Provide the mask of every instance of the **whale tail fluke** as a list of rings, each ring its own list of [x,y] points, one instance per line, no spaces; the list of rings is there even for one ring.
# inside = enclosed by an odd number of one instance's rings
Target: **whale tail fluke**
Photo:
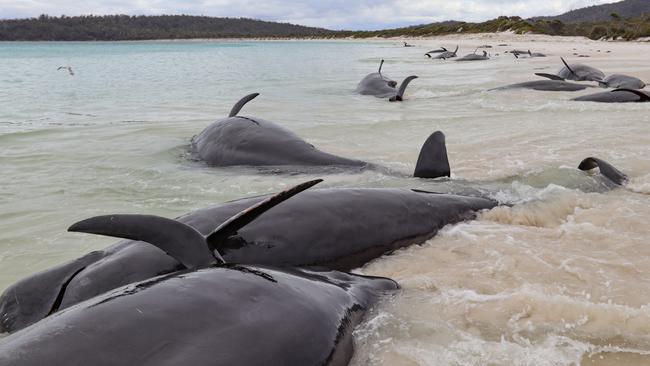
[[[564,81],[565,79],[559,76],[554,74],[544,73],[535,73],[535,75],[542,77],[547,78],[551,80],[557,80]]]
[[[81,232],[141,241],[146,242],[159,248],[178,261],[187,268],[203,267],[215,263],[226,263],[219,253],[216,248],[220,240],[224,240],[271,208],[322,181],[318,179],[301,184],[272,196],[240,212],[224,222],[214,231],[206,237],[192,227],[188,225],[175,220],[153,215],[145,215],[123,214],[97,216],[75,223],[67,229],[71,232]]]
[[[441,131],[437,131],[430,135],[423,145],[420,152],[413,175],[419,178],[427,178],[450,177],[450,170],[445,141],[445,136]]]
[[[626,88],[620,88],[612,90],[612,92],[623,91],[629,92],[637,95],[640,97],[639,102],[649,102],[650,100],[650,95],[647,94],[639,90],[632,89]]]
[[[253,93],[248,95],[247,95],[241,99],[234,105],[229,114],[229,117],[234,117],[238,114],[245,104],[257,97],[260,93]]]
[[[598,167],[601,174],[613,182],[618,185],[622,185],[627,183],[628,179],[627,175],[626,175],[610,164],[598,158],[592,157],[585,158],[580,164],[578,168],[583,171],[591,170]]]
[[[157,247],[176,259],[187,268],[193,268],[207,265],[215,260],[209,251],[202,234],[190,226],[172,219],[151,215],[123,214],[107,215],[97,216],[77,222],[67,229],[71,232],[81,232],[141,241],[149,243]]]
[[[393,102],[396,101],[403,101],[403,96],[406,89],[410,82],[415,79],[419,77],[418,76],[412,75],[404,79],[405,80],[401,83],[396,95],[390,98],[389,101]]]

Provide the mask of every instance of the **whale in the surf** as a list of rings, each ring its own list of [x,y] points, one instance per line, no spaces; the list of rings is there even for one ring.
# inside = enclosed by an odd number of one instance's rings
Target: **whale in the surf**
[[[434,59],[441,59],[445,60],[449,58],[453,58],[457,56],[458,47],[457,45],[455,49],[452,53],[452,51],[447,51],[441,52],[434,56],[430,55],[431,54],[426,54],[429,58]]]
[[[210,237],[204,237],[191,227],[176,221],[151,216],[139,218],[133,215],[115,215],[110,218],[110,224],[94,218],[77,224],[78,230],[143,240],[134,245],[156,247],[189,268],[127,285],[80,303],[0,340],[0,364],[17,366],[64,365],[80,366],[161,365],[221,365],[226,366],[267,364],[272,365],[347,365],[353,354],[353,330],[368,309],[373,306],[382,294],[399,288],[393,280],[379,277],[368,277],[330,270],[279,268],[223,263],[208,250]]]
[[[249,264],[304,266],[321,266],[333,269],[348,270],[359,267],[371,260],[402,247],[423,242],[437,233],[443,226],[472,218],[478,211],[496,206],[497,202],[487,198],[442,194],[393,188],[332,188],[309,190],[269,210],[252,221],[234,231],[227,226],[246,224],[239,219],[229,223],[240,212],[248,212],[247,208],[263,204],[268,196],[252,197],[201,209],[176,219],[179,223],[183,223],[216,240],[210,240],[211,248],[227,262]],[[132,240],[121,241],[106,248],[28,277],[7,288],[0,297],[0,331],[13,332],[66,308],[120,286],[182,269],[186,266],[155,247],[144,245],[131,236]],[[110,216],[95,219],[95,233],[112,233]],[[132,223],[134,227],[151,228],[150,221],[135,218]],[[74,231],[83,231],[84,223],[70,227]],[[165,232],[167,224],[157,226],[161,232]]]
[[[536,80],[512,84],[496,88],[490,89],[490,91],[499,90],[522,89],[526,89],[542,91],[578,91],[586,89],[592,87],[592,86],[584,84],[569,82],[562,80]]]
[[[621,74],[612,74],[607,76],[598,82],[601,87],[609,88],[624,89],[642,89],[646,87],[646,83],[638,78],[632,76]]]
[[[650,102],[650,93],[642,90],[630,89],[615,89],[615,90],[585,95],[571,99],[574,101],[593,102],[608,103],[619,103],[642,102]]]
[[[397,82],[382,73],[382,67],[385,60],[381,60],[378,71],[367,75],[360,81],[356,88],[356,92],[363,95],[370,95],[381,98],[389,98],[389,101],[402,101],[406,88],[412,80],[416,79],[418,77],[414,75],[409,76],[403,80],[398,89]]]
[[[227,118],[221,119],[211,124],[191,139],[191,148],[195,157],[211,166],[225,167],[236,166],[268,167],[294,169],[302,167],[328,167],[362,169],[382,169],[380,166],[364,161],[342,157],[322,151],[287,129],[282,127],[275,123],[256,117],[243,117],[237,115],[243,106],[259,94],[255,93],[246,96],[236,103]],[[416,171],[432,171],[428,167],[432,165],[440,165],[438,161],[419,158]],[[421,149],[422,153],[439,147],[429,145],[437,141],[424,143]],[[442,176],[448,176],[448,172],[441,172],[440,175],[415,175],[424,178],[436,178]]]
[[[513,50],[511,53],[513,54],[515,58],[522,58],[522,56],[526,58],[528,57],[532,58],[539,57],[546,57],[546,55],[542,53],[536,52],[532,52],[529,50],[526,52],[518,50]]]
[[[325,166],[330,165],[341,166],[364,167],[368,163],[361,161],[341,157],[321,151],[290,131],[274,123],[258,118],[236,116],[243,106],[259,94],[255,93],[246,96],[236,103],[227,118],[214,122],[197,135],[192,138],[191,144],[197,156],[202,160],[213,166],[281,166],[285,165],[300,166]]]
[[[601,81],[605,78],[605,74],[601,71],[593,67],[578,63],[572,64],[568,64],[561,56],[561,60],[565,66],[560,69],[557,74],[536,73],[536,75],[549,78],[555,80],[591,81]]]
[[[440,47],[439,49],[435,49],[427,52],[425,54],[426,56],[431,57],[431,54],[447,52],[448,50],[444,47]]]
[[[482,54],[478,54],[474,53],[468,54],[453,61],[459,62],[470,61],[475,61],[488,60],[490,59],[487,52],[483,50]]]

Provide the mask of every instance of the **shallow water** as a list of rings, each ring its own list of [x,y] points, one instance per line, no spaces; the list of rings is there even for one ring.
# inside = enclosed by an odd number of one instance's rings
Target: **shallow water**
[[[646,364],[650,363],[650,230],[650,103],[611,105],[569,102],[570,97],[591,92],[561,93],[523,91],[485,92],[489,88],[533,79],[532,72],[554,72],[560,67],[558,58],[515,60],[501,53],[507,46],[490,50],[501,55],[489,61],[471,63],[433,62],[422,55],[440,42],[420,42],[416,48],[401,48],[396,41],[353,42],[295,41],[278,42],[194,41],[188,42],[58,43],[0,43],[0,241],[0,290],[23,277],[114,242],[108,238],[66,233],[65,229],[74,222],[92,215],[117,212],[158,214],[171,217],[229,199],[274,191],[314,177],[324,177],[323,186],[372,186],[431,187],[426,181],[396,177],[381,171],[332,174],[276,174],[248,169],[213,169],[188,159],[187,142],[201,129],[226,114],[241,96],[255,91],[262,94],[240,112],[280,123],[325,151],[378,163],[405,174],[412,172],[421,143],[436,129],[445,131],[453,173],[456,179],[508,182],[496,198],[526,203],[510,208],[498,208],[482,214],[479,220],[445,228],[441,234],[423,245],[406,249],[368,264],[359,272],[395,278],[404,288],[375,309],[358,331],[354,365],[583,365]],[[579,60],[610,72],[627,72],[650,81],[650,44],[565,43],[536,45],[536,50],[569,56],[575,48],[594,57]],[[566,173],[590,154],[606,159],[631,176],[629,188],[603,193],[586,193],[562,187]],[[398,103],[353,94],[357,81],[376,68],[381,57],[387,59],[383,71],[398,81],[411,74],[419,75],[406,92],[406,102]],[[462,42],[460,54],[469,53],[485,39]],[[56,67],[71,65],[74,77]]]

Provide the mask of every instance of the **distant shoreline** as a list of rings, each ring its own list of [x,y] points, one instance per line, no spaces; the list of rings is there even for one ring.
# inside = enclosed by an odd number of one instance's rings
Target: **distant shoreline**
[[[490,39],[494,38],[505,39],[518,39],[523,41],[529,39],[533,42],[538,42],[564,40],[568,41],[581,40],[606,44],[617,43],[646,43],[650,42],[650,37],[646,37],[633,40],[626,40],[620,39],[616,40],[606,39],[595,40],[582,36],[574,36],[552,35],[533,33],[517,34],[513,32],[505,31],[507,32],[466,33],[462,33],[427,36],[361,37],[230,37],[208,38],[183,38],[122,40],[0,40],[0,43],[141,43],[206,42],[233,42],[256,41],[281,42],[286,41],[321,41],[344,42],[357,42],[420,41],[443,40],[455,40]]]

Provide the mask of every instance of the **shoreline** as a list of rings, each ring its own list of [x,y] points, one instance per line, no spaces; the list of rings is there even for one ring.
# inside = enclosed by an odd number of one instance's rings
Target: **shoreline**
[[[343,41],[420,41],[443,40],[487,40],[497,38],[504,41],[554,42],[561,41],[565,42],[586,41],[601,44],[645,44],[650,43],[650,37],[646,37],[633,40],[593,40],[583,36],[558,36],[534,33],[517,34],[510,31],[505,32],[487,33],[459,33],[442,35],[415,37],[407,36],[385,37],[269,37],[228,37],[214,38],[158,39],[136,40],[80,40],[64,41],[32,40],[0,41],[0,43],[87,43],[95,42],[100,43],[113,43],[122,42],[126,43],[165,42],[225,42],[230,41],[234,42],[253,41]]]

